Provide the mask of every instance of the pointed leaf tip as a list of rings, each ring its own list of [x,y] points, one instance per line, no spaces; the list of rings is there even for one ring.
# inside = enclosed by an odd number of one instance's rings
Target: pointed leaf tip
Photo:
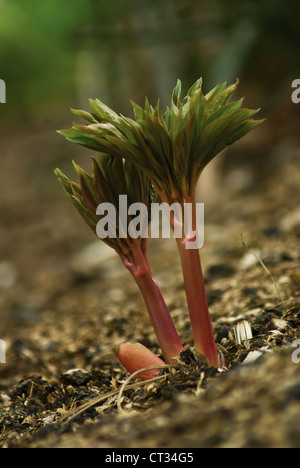
[[[173,91],[172,101],[178,108],[180,104],[180,103],[182,88],[182,84],[180,79],[178,79],[177,82],[176,86]]]

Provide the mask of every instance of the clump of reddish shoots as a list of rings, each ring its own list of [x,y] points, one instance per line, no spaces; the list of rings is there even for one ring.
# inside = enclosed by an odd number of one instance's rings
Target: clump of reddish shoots
[[[147,100],[143,108],[132,102],[135,120],[118,115],[98,100],[90,100],[91,113],[74,110],[74,114],[88,121],[86,125],[75,124],[72,128],[61,132],[68,140],[80,144],[98,152],[103,152],[130,162],[148,176],[161,199],[170,207],[175,203],[179,203],[183,209],[186,203],[192,204],[193,220],[187,220],[189,227],[185,226],[186,220],[169,216],[172,229],[178,223],[182,228],[182,232],[189,233],[181,238],[176,237],[182,265],[187,300],[196,350],[207,358],[208,362],[215,367],[219,366],[218,352],[215,342],[207,302],[200,257],[198,248],[188,248],[196,239],[196,200],[195,195],[197,182],[207,164],[228,146],[241,138],[263,122],[252,118],[258,111],[242,107],[243,99],[231,102],[231,98],[238,86],[238,80],[234,85],[219,84],[207,94],[203,94],[201,78],[190,89],[185,97],[181,99],[181,83],[179,79],[172,95],[171,106],[162,114],[158,103],[154,109]],[[134,261],[127,265],[137,282],[150,310],[155,309],[153,300],[160,304],[160,298],[154,299],[156,295],[156,287],[152,285],[151,275],[147,273],[146,263],[142,268]],[[160,334],[160,323],[150,311],[155,330]],[[153,289],[151,301],[147,294],[148,288]],[[160,316],[165,318],[162,303]],[[135,252],[134,257],[140,257],[140,252]],[[170,332],[168,343],[173,342]]]
[[[116,202],[121,194],[128,196],[131,204],[137,202],[148,204],[150,197],[150,180],[136,168],[129,163],[125,163],[120,159],[101,154],[97,160],[93,160],[94,170],[92,176],[75,164],[80,180],[80,185],[70,180],[57,168],[56,173],[63,188],[68,197],[94,232],[98,234],[98,227],[99,217],[96,213],[97,206],[105,202],[116,208],[117,218],[121,219],[118,212],[119,208]],[[153,276],[147,257],[147,239],[137,235],[130,237],[123,225],[119,224],[115,230],[115,236],[108,236],[105,241],[120,257],[124,265],[133,277],[143,297],[146,306],[163,355],[167,363],[173,363],[180,354],[183,347],[172,319],[160,290]],[[102,216],[102,221],[106,216]]]

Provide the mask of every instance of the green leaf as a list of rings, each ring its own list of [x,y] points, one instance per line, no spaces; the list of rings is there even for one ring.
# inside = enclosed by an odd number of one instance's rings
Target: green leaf
[[[69,140],[101,153],[100,161],[94,160],[94,173],[92,178],[83,172],[79,171],[84,183],[84,195],[87,203],[97,201],[104,195],[114,203],[117,191],[112,189],[115,183],[120,187],[125,185],[121,173],[124,168],[116,163],[114,158],[124,159],[144,173],[152,182],[158,192],[163,192],[167,198],[182,201],[194,191],[196,183],[203,169],[217,154],[262,123],[252,119],[257,111],[243,108],[243,98],[232,102],[231,99],[238,86],[239,82],[229,85],[225,82],[216,86],[204,96],[202,89],[202,80],[200,77],[189,89],[186,96],[182,98],[182,85],[179,79],[171,95],[171,104],[164,113],[160,111],[159,101],[155,109],[146,98],[144,108],[131,101],[135,120],[118,115],[99,100],[90,100],[91,113],[75,110],[74,114],[87,121],[87,125],[74,124],[72,128],[58,132]],[[78,187],[69,185],[61,176],[61,182],[70,193],[77,193]],[[142,190],[141,178],[137,177],[138,191]],[[115,178],[111,175],[113,166],[115,171]],[[130,179],[127,173],[126,180]]]
[[[81,110],[71,109],[71,112],[78,117],[82,118],[82,119],[87,121],[93,124],[93,123],[97,123],[98,121],[93,115],[88,112]]]
[[[189,90],[187,94],[187,98],[191,97],[192,96],[198,92],[202,90],[203,81],[202,78],[199,78],[193,85]]]
[[[99,118],[100,122],[103,121],[112,122],[117,121],[119,120],[119,116],[107,106],[104,104],[98,99],[95,100],[91,99],[89,101],[90,107],[95,116]]]
[[[135,118],[137,122],[145,120],[144,119],[144,109],[132,101],[130,101],[133,109]]]
[[[180,101],[182,89],[182,85],[180,80],[178,79],[176,86],[173,91],[172,100],[172,101],[175,105],[178,108],[180,104]]]

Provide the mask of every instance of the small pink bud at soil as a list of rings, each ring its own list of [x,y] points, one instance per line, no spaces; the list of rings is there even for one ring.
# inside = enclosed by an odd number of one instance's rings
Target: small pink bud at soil
[[[151,351],[143,345],[139,343],[131,343],[127,342],[120,345],[118,351],[116,355],[119,360],[122,364],[128,371],[131,375],[132,374],[142,369],[155,366],[159,366],[165,365],[165,362],[162,360]],[[159,373],[159,369],[153,369],[142,372],[137,375],[137,378],[144,381],[157,377]]]

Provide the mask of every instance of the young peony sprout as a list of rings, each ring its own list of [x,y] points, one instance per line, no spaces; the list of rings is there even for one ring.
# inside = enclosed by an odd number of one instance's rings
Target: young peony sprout
[[[131,218],[124,219],[124,214],[119,213],[119,204],[120,196],[128,196],[129,204],[140,203],[146,205],[150,204],[152,188],[149,179],[137,168],[129,162],[124,162],[121,158],[100,154],[97,160],[93,158],[93,175],[89,174],[78,166],[74,164],[80,179],[80,185],[70,180],[57,168],[55,172],[66,194],[76,208],[93,231],[118,253],[124,265],[132,275],[136,282],[144,299],[148,311],[164,357],[168,363],[173,362],[174,358],[178,357],[183,348],[173,322],[161,293],[156,282],[153,277],[147,258],[147,238],[142,237],[131,227],[132,238],[128,235],[127,221],[130,227]],[[107,219],[106,211],[113,211],[114,215],[108,224],[113,232],[109,232],[107,236],[102,235]],[[147,227],[150,221],[147,217],[141,224]],[[115,220],[115,226],[112,227],[112,220]],[[103,210],[99,211],[98,206]]]
[[[127,342],[120,345],[117,353],[117,357],[123,365],[132,375],[138,371],[137,377],[142,380],[149,380],[159,375],[160,370],[162,366],[166,366],[164,362],[157,356],[152,353],[148,348],[139,343],[131,343]],[[146,368],[152,368],[141,372],[138,372],[139,371]]]
[[[191,208],[190,216],[184,216],[180,219],[170,210],[170,227],[185,234],[176,237],[180,254],[188,304],[195,345],[198,352],[203,354],[213,366],[218,367],[219,363],[207,302],[199,252],[197,246],[196,205],[196,186],[202,171],[209,162],[229,145],[238,140],[260,124],[262,120],[251,119],[258,111],[242,108],[243,99],[233,102],[229,101],[237,88],[238,82],[229,86],[225,83],[217,86],[205,96],[202,90],[202,82],[200,78],[191,88],[185,97],[181,100],[181,83],[179,79],[172,95],[171,106],[162,114],[158,103],[154,109],[147,100],[143,108],[132,102],[135,120],[118,115],[98,100],[90,100],[91,113],[80,111],[72,111],[87,121],[87,125],[75,125],[70,129],[60,133],[69,140],[78,143],[93,150],[108,153],[125,159],[140,168],[151,180],[161,200],[171,207],[175,203],[179,203],[183,209],[188,203]]]

